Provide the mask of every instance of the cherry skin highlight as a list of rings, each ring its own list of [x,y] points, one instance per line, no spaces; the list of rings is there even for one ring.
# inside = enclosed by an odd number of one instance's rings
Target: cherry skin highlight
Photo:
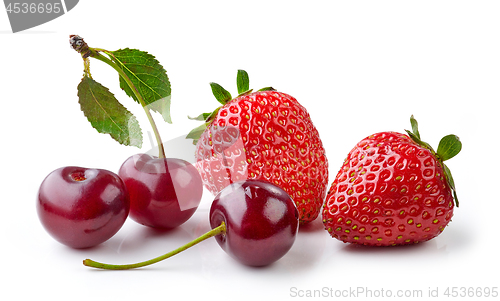
[[[224,221],[227,233],[215,236],[218,243],[225,252],[238,261],[248,266],[263,266],[268,265],[276,261],[286,254],[292,246],[295,240],[299,225],[299,215],[295,204],[287,193],[279,187],[267,181],[255,180],[248,180],[231,184],[225,188],[215,197],[210,210],[210,223],[212,228],[218,227]]]
[[[115,173],[101,169],[91,169],[72,166],[58,168],[52,172],[44,179],[39,188],[36,206],[40,221],[48,233],[59,242],[73,248],[87,248],[95,246],[107,240],[117,233],[124,223],[129,213],[130,204],[128,192],[122,180]]]
[[[139,154],[130,157],[123,163],[118,173],[123,180],[129,192],[131,205],[130,214],[131,219],[146,226],[165,229],[174,228],[186,222],[195,212],[201,200],[203,189],[201,178],[195,167],[185,160],[170,158],[159,158],[144,154]]]

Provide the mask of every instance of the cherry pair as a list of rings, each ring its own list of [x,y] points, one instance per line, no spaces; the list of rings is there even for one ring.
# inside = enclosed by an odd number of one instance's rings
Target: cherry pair
[[[58,241],[73,248],[86,248],[95,246],[109,239],[121,228],[128,216],[140,224],[157,228],[174,228],[184,223],[194,214],[200,202],[203,190],[201,179],[195,167],[184,160],[169,158],[157,158],[142,153],[128,158],[121,167],[118,174],[102,169],[94,169],[71,166],[60,168],[50,173],[41,184],[37,197],[37,211],[41,222],[47,231]]]

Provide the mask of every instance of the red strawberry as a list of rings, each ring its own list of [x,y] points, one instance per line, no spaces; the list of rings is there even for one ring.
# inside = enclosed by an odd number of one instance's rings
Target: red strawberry
[[[247,179],[257,179],[266,180],[279,186],[289,194],[296,203],[300,213],[300,222],[304,224],[315,219],[321,210],[328,183],[328,162],[317,130],[313,124],[307,111],[292,96],[267,88],[252,93],[248,88],[248,76],[245,71],[239,70],[237,79],[239,96],[233,99],[229,93],[216,83],[211,84],[214,95],[224,105],[211,113],[202,114],[196,119],[207,121],[202,126],[192,131],[187,137],[195,139],[197,165],[206,188],[215,195],[230,183]]]
[[[421,141],[416,120],[411,116],[413,132],[407,131],[408,135],[392,132],[381,132],[363,139],[350,151],[328,192],[323,211],[323,222],[327,231],[334,237],[342,241],[373,246],[389,246],[411,244],[429,240],[440,234],[452,218],[455,200],[458,206],[453,180],[450,172],[443,162],[459,153],[461,149],[461,141],[454,135],[448,135],[442,139],[436,152],[426,143]]]

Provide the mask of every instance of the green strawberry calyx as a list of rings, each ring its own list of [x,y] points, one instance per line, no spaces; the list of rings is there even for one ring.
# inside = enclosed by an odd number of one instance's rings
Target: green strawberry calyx
[[[238,96],[235,98],[233,98],[231,94],[219,84],[212,82],[210,84],[212,92],[216,99],[221,105],[211,112],[207,113],[203,113],[195,117],[187,117],[192,120],[203,121],[205,122],[203,124],[193,129],[186,137],[186,139],[193,139],[193,144],[196,144],[202,134],[205,130],[215,118],[217,114],[221,107],[225,105],[234,99],[249,94],[253,92],[253,90],[249,88],[249,77],[247,72],[243,70],[238,70],[237,77],[237,84]],[[256,91],[275,91],[275,89],[271,87],[266,87]]]
[[[450,187],[452,191],[456,206],[459,207],[459,203],[457,195],[454,181],[450,169],[443,162],[450,159],[455,156],[460,152],[462,148],[462,144],[458,136],[451,134],[444,137],[440,140],[437,151],[436,151],[427,143],[421,140],[417,122],[413,115],[410,118],[410,122],[412,127],[412,131],[405,130],[412,140],[421,146],[431,151],[431,152],[444,167],[445,176]]]

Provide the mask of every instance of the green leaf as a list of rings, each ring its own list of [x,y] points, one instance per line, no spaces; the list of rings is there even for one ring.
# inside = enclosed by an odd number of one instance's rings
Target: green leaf
[[[445,174],[447,180],[449,185],[452,190],[456,206],[459,207],[459,203],[455,187],[455,185],[450,169],[443,163]]]
[[[272,87],[264,87],[266,88],[259,89],[258,92],[265,91],[275,91],[277,90]]]
[[[413,115],[411,115],[410,120],[412,128],[412,131],[415,136],[420,140],[421,139],[420,136],[418,128],[418,123],[416,119],[415,119]]]
[[[412,128],[412,131],[406,130],[405,130],[412,140],[418,144],[419,145],[430,150],[432,154],[436,154],[433,148],[427,143],[421,140],[418,128],[418,124],[416,120],[413,115],[411,115],[410,120]]]
[[[222,104],[224,105],[229,102],[232,98],[231,94],[221,86],[219,84],[211,82],[210,84],[212,91],[213,94],[217,100],[218,101]]]
[[[203,113],[198,116],[193,118],[188,116],[188,119],[193,120],[201,121],[205,121],[206,123],[210,123],[211,119],[217,115],[221,107],[217,107],[213,112],[209,113]]]
[[[417,144],[421,144],[422,143],[418,137],[412,132],[408,130],[405,130],[406,132],[412,140],[414,140]]]
[[[193,120],[202,121],[206,121],[208,117],[212,115],[214,113],[210,112],[212,113],[203,113],[196,117],[189,117],[188,115],[188,119]]]
[[[207,127],[207,125],[208,124],[204,123],[203,124],[190,131],[186,137],[186,139],[194,139],[193,144],[196,144],[200,137]]]
[[[437,154],[443,162],[450,159],[455,156],[461,151],[462,145],[462,144],[458,136],[454,135],[447,135],[440,140],[437,151]]]
[[[247,72],[243,70],[238,70],[237,77],[237,84],[238,94],[241,94],[249,90],[249,77]]]
[[[427,143],[423,141],[412,132],[408,130],[405,130],[407,134],[408,134],[411,139],[419,145],[430,150],[433,154],[435,153],[432,147]]]
[[[142,147],[142,133],[138,122],[133,114],[123,107],[108,89],[89,77],[85,76],[78,86],[78,96],[81,109],[93,127],[100,133],[110,134],[112,138],[121,144]]]
[[[146,52],[135,49],[126,48],[110,52],[112,59],[125,73],[130,79],[144,100],[145,104],[152,110],[161,114],[164,120],[169,123],[172,123],[170,114],[171,94],[171,86],[166,71],[153,55]],[[125,91],[127,95],[131,97],[137,102],[139,101],[124,79],[120,75],[120,87]]]
[[[239,97],[251,94],[253,90],[254,89],[249,89],[251,90],[248,90],[238,95],[238,97]]]

